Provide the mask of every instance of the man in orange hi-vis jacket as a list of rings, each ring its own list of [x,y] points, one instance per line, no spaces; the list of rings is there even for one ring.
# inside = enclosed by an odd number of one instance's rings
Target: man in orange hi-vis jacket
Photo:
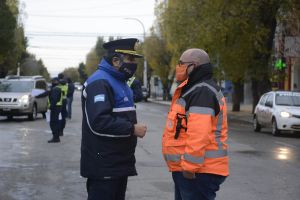
[[[173,178],[175,185],[175,200],[214,200],[219,187],[224,181],[229,174],[227,144],[227,111],[225,99],[220,89],[212,78],[213,71],[208,54],[203,49],[188,49],[181,55],[180,60],[176,68],[176,80],[182,82],[175,91],[168,116],[162,140],[162,152]]]

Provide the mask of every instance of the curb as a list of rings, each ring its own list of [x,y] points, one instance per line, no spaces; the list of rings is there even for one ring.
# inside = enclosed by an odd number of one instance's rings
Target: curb
[[[251,124],[253,123],[252,121],[252,117],[251,119],[247,118],[246,120],[246,118],[242,118],[238,116],[236,116],[230,113],[226,114],[228,115],[228,120],[229,122],[242,123]]]
[[[228,121],[232,122],[241,123],[252,124],[252,116],[243,116],[239,115],[239,116],[232,113],[233,112],[229,112],[227,113],[228,117]],[[149,102],[157,104],[170,106],[171,104],[171,102],[169,101],[165,101],[150,99],[148,99]]]

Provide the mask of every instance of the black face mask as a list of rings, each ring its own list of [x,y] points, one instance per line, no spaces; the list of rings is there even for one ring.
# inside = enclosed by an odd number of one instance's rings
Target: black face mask
[[[133,76],[137,68],[137,64],[135,63],[123,63],[119,69],[120,72],[124,74],[126,80],[127,80]]]

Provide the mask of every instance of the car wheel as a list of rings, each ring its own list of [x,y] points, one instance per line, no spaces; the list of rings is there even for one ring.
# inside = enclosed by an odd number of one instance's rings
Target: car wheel
[[[255,132],[259,132],[261,129],[261,125],[259,124],[256,116],[254,116],[253,121],[253,127]]]
[[[28,115],[29,120],[34,121],[37,117],[37,108],[36,104],[34,104],[32,109],[32,113]]]
[[[277,136],[280,135],[280,131],[277,127],[277,123],[275,118],[273,118],[272,123],[272,134],[273,136]]]

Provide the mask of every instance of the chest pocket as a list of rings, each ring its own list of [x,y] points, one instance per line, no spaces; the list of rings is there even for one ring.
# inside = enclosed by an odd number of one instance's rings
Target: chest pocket
[[[132,94],[130,90],[124,86],[125,87],[117,87],[114,92],[115,92],[115,98],[114,96],[115,103],[115,107],[129,107],[133,106]]]
[[[171,142],[172,143],[180,143],[184,142],[185,138],[187,137],[186,133],[187,129],[187,119],[185,113],[180,113],[173,110],[171,110],[168,114],[165,130],[163,136],[167,143]]]
[[[168,114],[166,125],[163,136],[162,141],[162,150],[163,154],[168,166],[171,171],[180,171],[181,169],[180,162],[181,164],[181,157],[184,153],[186,144],[187,133],[186,135],[187,125],[187,120],[185,114],[181,112],[176,112],[176,111],[171,109],[171,110]]]

